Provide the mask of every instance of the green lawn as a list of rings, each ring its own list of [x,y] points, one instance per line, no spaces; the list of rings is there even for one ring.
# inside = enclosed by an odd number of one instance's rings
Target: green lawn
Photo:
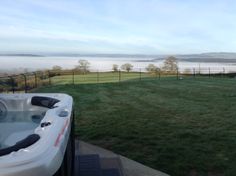
[[[74,83],[77,84],[99,83],[117,82],[122,81],[136,79],[140,79],[140,76],[141,76],[141,79],[150,77],[158,79],[158,75],[154,74],[151,74],[142,72],[141,75],[140,74],[139,72],[129,72],[131,73],[123,72],[102,72],[98,73],[94,72],[91,72],[84,75],[80,74],[81,75],[74,75],[74,77],[73,77],[70,72],[70,75],[61,75],[52,77],[51,80],[52,84],[72,84],[74,78]]]
[[[138,161],[149,166],[172,175],[181,176],[187,175],[191,176],[218,175],[235,176],[236,170],[236,80],[224,78],[202,78],[177,80],[173,78],[166,78],[159,80],[149,80],[115,83],[69,85],[55,85],[38,89],[34,92],[61,92],[70,94],[74,97],[76,113],[76,134],[83,140],[109,149]]]

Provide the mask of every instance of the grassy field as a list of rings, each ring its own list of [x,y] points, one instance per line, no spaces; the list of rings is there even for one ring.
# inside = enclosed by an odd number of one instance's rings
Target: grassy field
[[[83,140],[109,149],[138,161],[149,166],[172,175],[181,176],[190,175],[209,176],[217,175],[235,176],[236,170],[236,79],[218,78],[207,79],[205,78],[177,80],[173,78],[166,78],[161,80],[147,80],[132,82],[93,84],[71,85],[55,85],[38,89],[34,92],[61,92],[70,94],[74,97],[76,113],[76,134]]]
[[[74,75],[74,77],[73,77],[70,72],[70,75],[61,75],[52,77],[51,80],[52,84],[72,84],[73,82],[76,84],[80,84],[97,83],[101,83],[116,82],[128,80],[138,79],[149,78],[154,78],[158,79],[158,75],[154,73],[152,74],[147,73],[143,72],[142,71],[141,76],[139,72],[129,72],[131,73],[123,72],[102,72],[98,73],[94,72],[90,72],[90,73],[83,75],[82,74],[78,75]]]

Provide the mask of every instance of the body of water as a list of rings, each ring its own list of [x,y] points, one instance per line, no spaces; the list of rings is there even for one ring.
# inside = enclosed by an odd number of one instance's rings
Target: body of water
[[[141,58],[128,58],[106,57],[50,57],[52,56],[44,57],[26,57],[0,56],[0,71],[21,71],[25,69],[32,71],[45,69],[49,69],[56,65],[60,66],[65,69],[71,69],[78,65],[78,60],[84,59],[89,61],[91,65],[90,66],[90,71],[110,71],[112,68],[112,64],[116,64],[120,66],[125,63],[131,63],[134,67],[133,69],[137,71],[141,69],[144,71],[148,64],[154,64],[158,67],[163,67],[163,60],[159,60],[155,62],[149,62],[154,58],[145,58],[145,60]],[[188,69],[193,70],[194,67],[197,72],[199,69],[203,72],[208,72],[210,67],[211,72],[236,72],[236,67],[235,63],[231,63],[201,62],[193,62],[181,61],[177,63],[181,71]],[[143,61],[136,61],[141,60]]]

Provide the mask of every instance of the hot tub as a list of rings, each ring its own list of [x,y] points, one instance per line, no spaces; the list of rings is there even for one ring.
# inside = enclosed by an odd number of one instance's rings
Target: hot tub
[[[72,175],[73,167],[74,148],[73,145],[73,98],[65,94],[0,94],[0,176],[33,176]]]

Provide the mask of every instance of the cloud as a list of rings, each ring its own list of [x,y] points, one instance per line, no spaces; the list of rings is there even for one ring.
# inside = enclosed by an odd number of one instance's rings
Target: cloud
[[[177,53],[207,51],[231,50],[236,50],[234,43],[236,39],[236,23],[234,23],[236,16],[236,2],[231,0],[220,1],[202,0],[197,1],[193,0],[185,0],[181,1],[175,0],[169,0],[165,1],[159,0],[152,0],[148,1],[140,0],[102,0],[98,1],[78,0],[72,0],[68,1],[64,0],[42,0],[38,1],[28,0],[16,0],[14,1],[4,1],[0,2],[0,9],[1,13],[0,20],[0,38],[6,40],[24,40],[25,48],[29,48],[34,49],[40,47],[44,50],[50,51],[54,48],[58,48],[62,49],[74,48],[73,45],[85,49],[83,50],[103,51],[127,53],[129,52],[160,53]],[[7,46],[2,43],[3,48],[0,50],[8,50]],[[47,47],[42,47],[44,40]],[[37,44],[36,41],[40,41],[41,45]],[[61,46],[54,46],[56,44]]]

